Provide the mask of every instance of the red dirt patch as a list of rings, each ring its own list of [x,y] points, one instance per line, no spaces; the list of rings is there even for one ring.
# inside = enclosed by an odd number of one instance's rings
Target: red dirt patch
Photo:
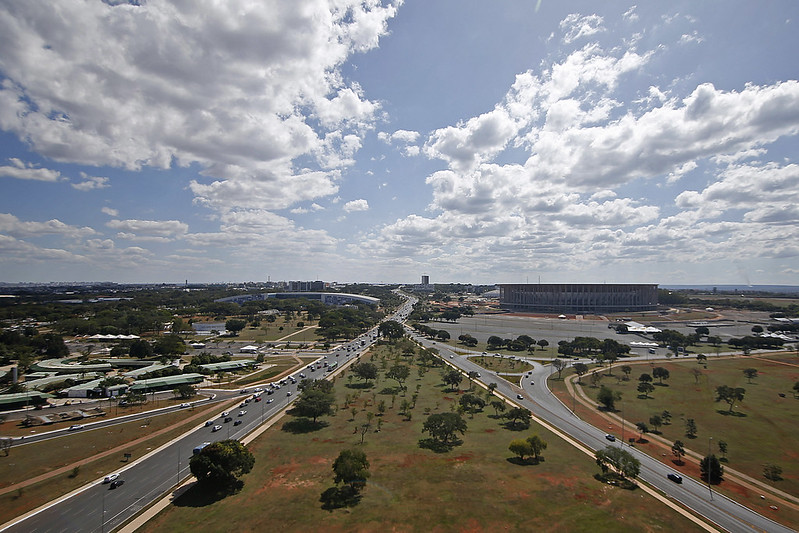
[[[465,454],[447,459],[448,462],[455,462],[462,463],[467,461],[473,458],[474,454],[468,453],[470,454]]]
[[[492,429],[490,428],[483,431],[486,433],[492,433],[496,432],[496,429]]]

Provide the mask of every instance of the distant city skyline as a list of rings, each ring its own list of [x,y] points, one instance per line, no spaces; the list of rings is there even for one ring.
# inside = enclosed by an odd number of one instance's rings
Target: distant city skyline
[[[433,283],[646,283],[661,285],[799,285],[799,85],[794,54],[799,47],[799,4],[790,0],[629,3],[440,0],[435,2],[266,0],[244,8],[237,3],[92,0],[0,2],[0,282],[107,280],[120,283],[240,282],[272,279],[415,284],[426,274]]]

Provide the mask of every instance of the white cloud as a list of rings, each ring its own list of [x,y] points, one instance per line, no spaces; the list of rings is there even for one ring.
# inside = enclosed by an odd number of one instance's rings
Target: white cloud
[[[118,210],[108,207],[101,207],[101,212],[105,214],[113,217],[117,217],[119,213]]]
[[[38,167],[30,163],[26,163],[16,158],[9,158],[10,165],[0,166],[0,177],[7,177],[24,180],[29,180],[51,182],[58,182],[61,176],[59,171],[52,170]]]
[[[564,43],[569,44],[581,38],[593,35],[604,30],[602,17],[597,15],[582,16],[578,14],[569,14],[560,24],[560,28],[564,33]]]
[[[163,239],[171,239],[184,236],[188,230],[188,225],[182,222],[174,220],[157,221],[149,220],[132,220],[112,220],[107,222],[106,226],[120,232],[120,236],[127,239],[131,239],[135,238],[142,239],[157,237]]]
[[[349,213],[359,211],[365,211],[369,210],[368,202],[364,199],[359,199],[351,201],[344,203],[343,210]]]
[[[211,185],[192,184],[201,202],[217,209],[231,209],[240,198],[268,199],[270,205],[284,207],[301,200],[336,193],[331,180],[341,166],[349,165],[362,137],[373,122],[380,105],[366,98],[357,83],[346,80],[339,69],[350,55],[375,48],[402,1],[355,0],[292,2],[274,0],[245,4],[199,0],[195,2],[110,5],[102,2],[69,4],[34,1],[4,5],[0,21],[4,81],[0,82],[0,128],[28,140],[35,151],[54,160],[91,165],[111,165],[133,169],[198,164],[213,181]],[[58,173],[4,166],[5,175],[27,179],[58,180]],[[292,161],[303,156],[320,168],[301,169],[295,176]],[[326,175],[308,187],[308,180],[317,170]],[[92,187],[87,181],[75,187]]]
[[[0,213],[0,233],[15,237],[24,238],[39,237],[47,235],[56,235],[72,239],[76,239],[96,234],[96,231],[88,227],[80,227],[69,225],[57,219],[53,219],[44,222],[26,221],[19,220],[15,215],[6,213]]]
[[[105,188],[109,187],[109,178],[105,177],[96,177],[88,176],[85,172],[80,172],[81,176],[84,181],[77,183],[72,183],[71,186],[77,190],[86,191]]]
[[[636,12],[637,6],[633,4],[623,15],[623,19],[629,22],[637,22],[639,18],[638,14]]]

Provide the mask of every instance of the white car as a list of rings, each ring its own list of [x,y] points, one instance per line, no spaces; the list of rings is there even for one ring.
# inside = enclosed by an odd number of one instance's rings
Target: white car
[[[105,477],[103,481],[104,484],[110,483],[114,481],[119,478],[119,474],[118,473],[114,473]]]
[[[181,408],[189,408],[190,406],[190,404],[188,403],[182,403],[178,406]]]
[[[245,410],[241,410],[240,412],[239,410],[238,416],[243,416],[248,412]]]
[[[224,411],[221,415],[222,417],[226,417],[229,416],[229,411]]]
[[[84,426],[80,424],[74,424],[76,425],[71,425],[68,429],[71,431],[84,429]]]
[[[274,401],[274,399],[273,398],[269,398],[266,403],[273,403]]]
[[[222,425],[215,425],[212,430],[212,432],[216,432],[222,429]]]

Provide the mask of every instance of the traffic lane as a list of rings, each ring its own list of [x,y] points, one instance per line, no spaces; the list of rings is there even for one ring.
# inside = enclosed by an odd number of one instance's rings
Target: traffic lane
[[[683,485],[678,485],[667,479],[667,474],[675,470],[654,458],[632,447],[627,448],[641,463],[641,473],[639,478],[660,490],[665,494],[677,500],[718,525],[732,531],[746,530],[755,531],[793,531],[722,495],[713,492],[713,500],[706,486],[694,480],[684,479]],[[534,392],[532,396],[539,409],[530,409],[546,421],[573,436],[594,450],[603,448],[611,443],[602,441],[605,433],[576,417],[547,390]]]

